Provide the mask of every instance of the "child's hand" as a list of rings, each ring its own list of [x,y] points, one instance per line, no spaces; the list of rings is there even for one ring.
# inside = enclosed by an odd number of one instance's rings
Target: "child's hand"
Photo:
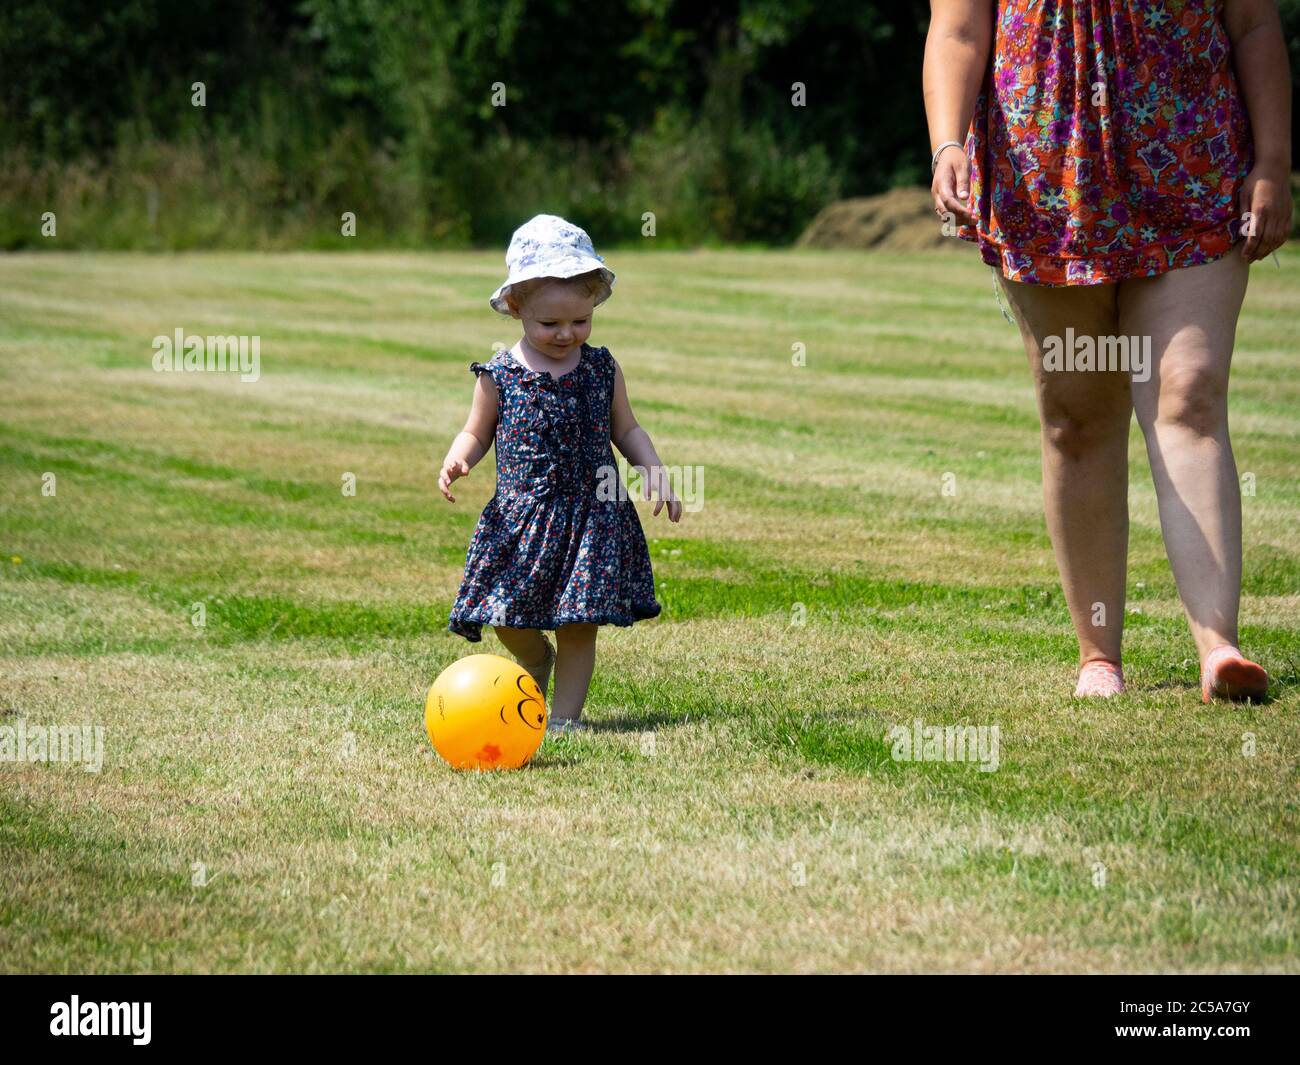
[[[671,522],[679,522],[682,514],[682,504],[673,491],[666,471],[663,467],[657,466],[651,469],[650,476],[643,478],[643,486],[644,498],[649,501],[652,497],[652,486],[657,497],[652,515],[657,517],[666,504],[668,508],[668,515]]]
[[[441,469],[438,481],[438,485],[442,493],[447,500],[454,503],[456,498],[450,492],[451,482],[461,477],[469,475],[470,469],[468,465],[464,460],[454,460],[449,458],[444,463]]]
[[[666,503],[668,508],[668,516],[670,521],[675,523],[680,521],[682,513],[682,503],[674,495],[667,500],[661,499],[657,500],[652,515],[657,516]]]

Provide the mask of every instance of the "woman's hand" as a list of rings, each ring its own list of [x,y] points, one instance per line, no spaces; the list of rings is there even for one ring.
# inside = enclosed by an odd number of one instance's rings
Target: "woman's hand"
[[[1240,190],[1239,205],[1244,222],[1242,231],[1247,237],[1241,254],[1249,263],[1266,257],[1286,241],[1291,227],[1292,205],[1289,184],[1289,173],[1287,167],[1257,164],[1247,176]]]
[[[936,212],[941,218],[951,213],[960,224],[975,225],[976,221],[969,205],[970,173],[970,164],[964,150],[956,145],[948,145],[939,155],[931,187]]]
[[[1238,208],[1243,216],[1243,234],[1247,238],[1241,253],[1248,262],[1264,258],[1288,238],[1292,209],[1289,185],[1291,152],[1291,80],[1286,39],[1274,0],[1228,0],[1222,5],[1223,21],[1231,45],[1232,61],[1249,118],[1255,165],[1241,187]]]
[[[469,465],[463,460],[449,458],[444,461],[439,475],[438,484],[439,488],[446,499],[454,503],[455,499],[450,490],[451,483],[460,477],[467,476],[470,471]]]
[[[930,149],[951,140],[964,142],[971,125],[980,89],[988,71],[997,21],[995,0],[931,0],[931,17],[926,39],[922,76]],[[963,146],[945,146],[936,159],[931,189],[936,213],[946,221],[950,215],[957,224],[977,225],[970,200],[970,166]]]

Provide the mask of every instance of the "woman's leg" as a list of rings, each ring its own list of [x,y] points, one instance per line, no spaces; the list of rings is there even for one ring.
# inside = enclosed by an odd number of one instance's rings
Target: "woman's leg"
[[[552,720],[578,719],[583,708],[594,669],[598,625],[582,623],[565,625],[556,629],[557,651],[554,692],[550,715]]]
[[[1247,284],[1249,267],[1235,250],[1212,263],[1171,271],[1158,277],[1123,281],[1119,292],[1120,334],[1150,338],[1152,364],[1148,381],[1134,381],[1132,389],[1136,415],[1146,439],[1166,549],[1202,663],[1217,645],[1236,646],[1241,576],[1241,508],[1238,476],[1228,431],[1227,388],[1237,320]]]
[[[1114,285],[1051,287],[999,279],[1018,320],[1036,388],[1041,428],[1043,493],[1045,516],[1066,598],[1080,646],[1080,661],[1120,661],[1125,594],[1127,535],[1128,433],[1133,410],[1127,373],[1044,368],[1044,350],[1052,339],[1068,349],[1067,329],[1073,330],[1073,338],[1112,336],[1117,327]]]

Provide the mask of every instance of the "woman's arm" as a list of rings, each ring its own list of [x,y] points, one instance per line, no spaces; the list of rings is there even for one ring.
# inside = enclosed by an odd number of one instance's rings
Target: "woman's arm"
[[[455,479],[467,475],[491,446],[497,422],[497,389],[489,373],[483,373],[477,379],[470,414],[464,427],[454,440],[442,465],[437,483],[447,501],[456,502],[449,487]]]
[[[646,472],[643,478],[645,498],[650,499],[652,483],[659,493],[653,512],[656,517],[667,502],[669,519],[673,522],[680,521],[683,506],[673,491],[667,474],[648,434],[638,423],[631,408],[621,367],[615,361],[615,380],[611,411],[611,440],[632,465],[643,468]]]
[[[1224,23],[1231,42],[1234,65],[1251,124],[1254,146],[1255,165],[1242,185],[1239,206],[1242,214],[1251,213],[1252,221],[1242,253],[1249,262],[1264,258],[1287,239],[1291,224],[1292,206],[1289,185],[1291,158],[1291,95],[1289,62],[1279,17],[1273,0],[1225,0]]]
[[[963,146],[988,64],[993,31],[993,0],[932,0],[930,24],[926,42],[923,70],[923,90],[932,152],[945,141],[954,141]],[[934,172],[932,189],[936,211],[940,216],[950,211],[968,225],[976,221],[967,202],[969,194],[969,164],[963,148],[949,147],[942,152]]]

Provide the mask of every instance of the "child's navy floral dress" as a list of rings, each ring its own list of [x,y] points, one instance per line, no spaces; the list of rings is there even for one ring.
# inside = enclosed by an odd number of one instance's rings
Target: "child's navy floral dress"
[[[462,585],[450,613],[449,630],[478,643],[482,624],[550,630],[569,623],[629,624],[659,615],[647,545],[634,504],[619,488],[609,431],[616,365],[608,350],[583,344],[576,368],[558,378],[523,366],[508,350],[499,351],[488,363],[471,363],[473,373],[490,373],[498,392],[498,421],[495,435],[497,487],[481,515],[469,547]]]

